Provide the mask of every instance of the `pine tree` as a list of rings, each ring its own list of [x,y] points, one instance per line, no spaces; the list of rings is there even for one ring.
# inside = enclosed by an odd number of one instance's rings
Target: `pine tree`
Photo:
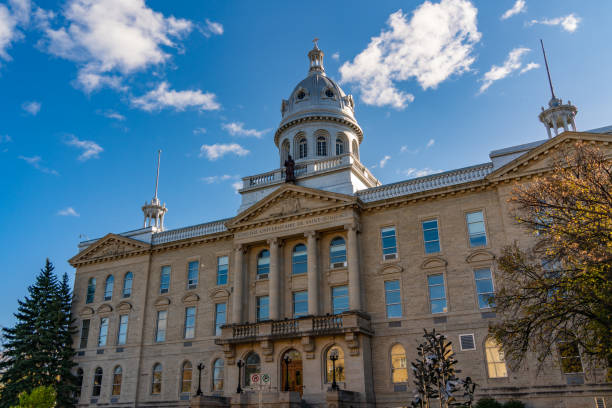
[[[14,327],[2,329],[5,339],[3,357],[0,367],[2,388],[0,390],[0,408],[8,408],[18,403],[18,395],[24,391],[28,393],[40,386],[51,386],[56,390],[60,407],[73,407],[70,395],[75,382],[70,370],[73,366],[72,357],[74,353],[71,343],[70,291],[66,275],[60,284],[53,272],[54,267],[47,258],[45,266],[37,277],[34,285],[28,287],[28,294],[23,301],[19,300],[18,310],[15,314],[17,322]]]

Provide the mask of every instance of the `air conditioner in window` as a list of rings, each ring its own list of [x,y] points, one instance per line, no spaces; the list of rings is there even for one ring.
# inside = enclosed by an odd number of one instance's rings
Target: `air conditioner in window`
[[[397,259],[397,253],[394,253],[390,254],[384,254],[383,258],[385,259],[383,260],[390,260]]]
[[[268,274],[260,274],[258,275],[257,276],[257,280],[268,279]]]
[[[343,262],[336,262],[331,264],[331,267],[332,269],[339,268],[347,267],[347,262],[345,261]]]

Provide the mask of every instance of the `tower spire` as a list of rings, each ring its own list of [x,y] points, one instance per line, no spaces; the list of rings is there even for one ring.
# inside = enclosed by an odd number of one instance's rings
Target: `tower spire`
[[[156,176],[155,189],[154,200],[157,200],[158,192],[158,184],[159,176],[160,162],[161,150],[162,149],[158,150],[158,154],[157,169]]]
[[[323,66],[323,60],[324,54],[322,50],[318,47],[318,43],[319,39],[317,38],[313,38],[314,47],[308,54],[310,62],[309,75],[317,73],[325,75],[325,70]]]
[[[143,228],[152,227],[155,232],[164,230],[164,217],[167,210],[164,202],[163,206],[158,198],[158,191],[159,175],[161,152],[161,148],[158,153],[156,172],[155,189],[154,196],[149,204],[146,200],[142,208],[144,215],[144,223]]]
[[[547,74],[552,97],[552,99],[556,99],[554,92],[548,64],[546,55],[542,39],[540,39],[545,65]]]

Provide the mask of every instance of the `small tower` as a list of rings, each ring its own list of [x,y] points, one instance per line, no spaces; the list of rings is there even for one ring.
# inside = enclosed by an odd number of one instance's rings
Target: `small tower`
[[[554,136],[559,135],[559,129],[563,129],[565,131],[571,130],[576,131],[575,121],[574,119],[578,109],[570,103],[572,102],[568,100],[567,104],[563,104],[563,101],[555,96],[550,74],[549,68],[542,40],[541,43],[551,94],[551,98],[548,109],[542,107],[542,111],[539,115],[539,119],[545,126],[549,138],[553,137],[551,130],[554,130]]]
[[[153,198],[150,203],[145,202],[142,208],[144,215],[144,223],[143,228],[152,227],[156,231],[164,231],[164,216],[167,211],[167,209],[164,202],[163,206],[158,198],[158,185],[159,173],[161,150],[158,150],[158,157],[156,177],[155,188],[155,193]]]
[[[325,75],[325,71],[323,65],[323,60],[324,54],[322,50],[318,46],[318,37],[313,40],[314,44],[314,48],[308,53],[308,56],[310,61],[310,65],[309,74],[316,73]]]

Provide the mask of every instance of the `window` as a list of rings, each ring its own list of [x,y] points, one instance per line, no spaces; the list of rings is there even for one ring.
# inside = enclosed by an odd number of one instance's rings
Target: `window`
[[[181,394],[187,394],[191,392],[192,384],[193,369],[192,365],[189,361],[185,361],[182,366],[181,383]]]
[[[345,286],[337,286],[332,288],[332,302],[333,314],[339,314],[349,310],[349,301],[348,288],[345,284]]]
[[[244,382],[246,386],[250,386],[250,375],[254,373],[260,373],[260,358],[257,353],[252,352],[248,355],[246,359],[244,372],[245,378]]]
[[[472,334],[462,334],[464,335],[459,335],[461,352],[462,351],[472,351],[476,349],[474,335]]]
[[[187,307],[185,310],[184,333],[184,339],[190,339],[195,337],[195,331],[196,311],[196,307]]]
[[[442,313],[447,312],[447,304],[445,295],[444,278],[442,274],[432,275],[428,276],[429,298],[430,296],[431,313]]]
[[[212,385],[213,391],[222,391],[224,384],[223,385],[224,379],[224,359],[216,359],[213,365],[213,383]]]
[[[223,285],[227,284],[228,274],[228,256],[222,256],[217,258],[217,285]]]
[[[257,279],[265,279],[268,277],[270,264],[270,252],[267,250],[263,250],[258,254],[257,265]]]
[[[82,368],[78,368],[76,374],[76,385],[77,389],[75,393],[75,399],[77,402],[80,398],[82,391],[83,382],[84,376],[84,372]]]
[[[299,291],[297,292],[293,292],[293,314],[294,318],[308,315],[308,295],[307,291]]]
[[[188,280],[187,285],[188,289],[195,289],[197,286],[198,282],[199,262],[197,261],[193,261],[188,263]]]
[[[346,254],[346,247],[345,240],[340,237],[336,237],[331,241],[330,246],[330,260],[331,268],[341,267],[346,266],[347,257]]]
[[[113,275],[109,275],[106,280],[105,285],[104,296],[104,300],[107,301],[112,299],[114,282],[114,278]]]
[[[302,274],[307,272],[307,249],[306,245],[302,244],[298,244],[293,248],[292,259],[292,274]]]
[[[559,352],[562,372],[565,374],[569,374],[582,373],[583,371],[579,349],[577,341],[568,341],[566,342],[560,342],[558,345]]]
[[[423,221],[422,224],[425,248],[425,254],[440,252],[440,245],[438,229],[438,222],[435,218],[434,220]]]
[[[487,365],[488,374],[489,378],[502,378],[507,377],[507,370],[505,361],[504,357],[504,353],[495,339],[491,337],[488,337],[485,342],[485,349]]]
[[[393,280],[391,281],[385,281],[384,285],[385,289],[386,314],[387,318],[398,318],[402,317],[401,295],[400,288],[400,280]]]
[[[299,151],[298,158],[302,159],[307,157],[307,142],[306,138],[302,138],[299,142]]]
[[[345,149],[344,145],[344,141],[342,139],[338,137],[336,140],[336,155],[340,155],[344,154]]]
[[[160,281],[160,294],[168,293],[170,284],[170,280],[171,268],[170,266],[164,266],[161,268]]]
[[[326,366],[325,379],[325,383],[331,383],[333,380],[333,364],[329,357],[333,352],[337,353],[338,357],[335,363],[335,376],[337,382],[345,382],[344,359],[344,355],[343,351],[340,347],[336,346],[332,346],[327,352],[325,356],[326,360],[325,361]]]
[[[122,345],[126,344],[128,327],[128,315],[120,315],[119,320],[119,324],[117,342],[118,345]]]
[[[219,303],[215,305],[215,335],[220,337],[221,333],[221,326],[225,325],[226,323],[226,304],[224,303]]]
[[[152,383],[152,389],[151,393],[156,395],[161,393],[162,381],[162,365],[158,363],[156,364],[155,364],[153,368]]]
[[[113,372],[112,394],[113,396],[117,396],[121,394],[122,374],[122,369],[120,366],[116,366]]]
[[[157,312],[157,320],[156,331],[155,342],[161,342],[165,341],[166,337],[167,317],[167,310],[161,310]]]
[[[476,212],[466,213],[466,218],[469,236],[470,246],[473,247],[485,246],[487,244],[487,240],[484,219],[482,210]]]
[[[381,235],[383,258],[384,260],[395,259],[397,258],[397,250],[396,235],[396,231],[394,226],[390,227],[386,227],[381,229]]]
[[[80,339],[80,348],[87,348],[88,336],[89,335],[90,321],[89,319],[84,319],[82,322],[81,332]]]
[[[317,155],[320,156],[327,156],[327,142],[325,137],[320,135],[317,139]]]
[[[102,368],[98,367],[95,370],[93,383],[92,396],[95,397],[100,396],[102,383],[103,373],[103,372]]]
[[[87,292],[86,297],[86,303],[93,303],[94,301],[96,285],[96,279],[94,278],[90,278],[88,282]]]
[[[595,397],[595,408],[606,408],[606,406],[605,402],[604,397]]]
[[[297,95],[297,98],[300,100],[304,99],[306,95],[304,91],[302,90],[300,90]]]
[[[332,90],[328,88],[327,90],[326,88],[325,94],[328,98],[332,98],[334,95],[333,91]]]
[[[127,272],[124,278],[123,289],[123,298],[129,298],[131,295],[132,290],[133,276],[132,272]]]
[[[392,383],[404,383],[408,382],[408,375],[407,362],[405,350],[403,346],[399,344],[395,344],[391,350],[391,359]]]
[[[261,297],[257,297],[256,312],[256,317],[258,322],[262,321],[269,320],[269,296],[259,296]]]
[[[100,319],[100,324],[98,342],[98,347],[101,347],[106,345],[108,332],[108,328],[109,320],[107,317],[104,317]]]
[[[488,268],[484,268],[482,269],[478,269],[474,271],[479,308],[489,308],[495,306],[493,302],[494,298],[494,291],[491,270]]]

